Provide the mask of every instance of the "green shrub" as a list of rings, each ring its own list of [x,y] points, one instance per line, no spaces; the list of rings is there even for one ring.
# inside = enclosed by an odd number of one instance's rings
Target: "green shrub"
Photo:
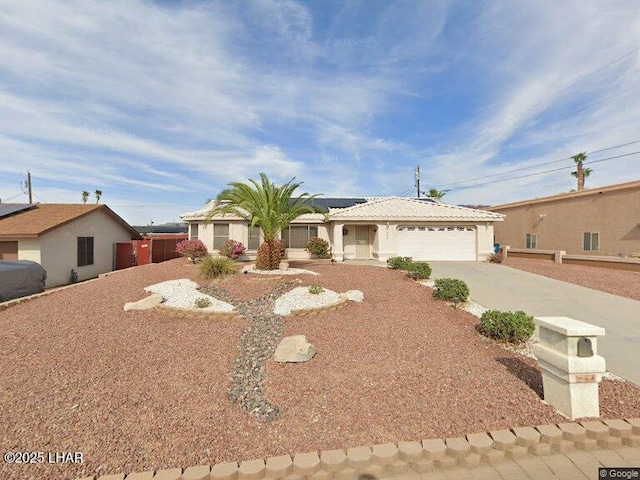
[[[237,272],[238,268],[235,262],[229,258],[220,256],[216,257],[206,256],[198,265],[199,275],[208,280],[222,277],[229,274],[233,274]]]
[[[323,292],[324,290],[324,288],[320,285],[314,284],[310,286],[308,290],[310,294],[319,294]]]
[[[407,266],[411,264],[412,262],[410,257],[392,257],[387,260],[388,268],[396,269],[407,270]]]
[[[308,241],[304,249],[311,254],[315,254],[319,258],[324,258],[322,259],[330,258],[329,249],[330,251],[330,246],[329,242],[323,239],[316,237],[311,237]]]
[[[467,301],[469,294],[469,288],[465,282],[454,278],[443,278],[435,280],[435,288],[433,294],[434,297],[442,300],[448,300],[450,301],[456,299],[460,302],[464,302]]]
[[[513,343],[519,343],[527,341],[532,335],[535,329],[535,325],[532,317],[521,311],[511,312],[505,312],[494,310],[486,311],[481,317],[480,322],[480,328],[483,334],[488,337]]]
[[[428,279],[430,276],[432,271],[430,265],[425,262],[417,262],[413,263],[408,263],[404,269],[413,274],[412,278],[417,279]]]
[[[196,299],[194,303],[197,308],[206,308],[212,305],[210,304],[212,303],[210,299],[206,297],[200,297]]]

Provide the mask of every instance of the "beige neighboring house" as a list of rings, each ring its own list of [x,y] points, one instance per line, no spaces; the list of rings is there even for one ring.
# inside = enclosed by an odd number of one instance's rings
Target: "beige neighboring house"
[[[417,199],[398,197],[378,198],[315,198],[312,203],[324,213],[302,215],[280,234],[286,246],[288,259],[306,259],[310,255],[303,249],[310,237],[316,236],[330,242],[333,257],[336,261],[353,260],[373,260],[384,261],[393,256],[408,256],[417,261],[476,261],[486,259],[493,251],[494,223],[504,220],[500,214],[445,204],[431,199]],[[239,217],[231,216],[215,216],[208,222],[204,220],[215,205],[213,201],[200,210],[181,215],[182,219],[189,224],[189,238],[201,240],[213,252],[230,239],[242,242],[247,248],[247,259],[254,259],[261,241],[260,229],[256,228],[250,229],[247,221]]]
[[[137,231],[105,205],[63,204],[0,204],[0,260],[30,260],[41,264],[47,272],[46,288],[70,283],[72,269],[77,269],[79,282],[94,277],[114,269],[114,243],[125,242],[141,238]]]
[[[627,256],[640,254],[640,181],[619,184],[490,207],[492,211],[506,215],[505,221],[495,226],[496,242],[515,248],[550,250],[563,250],[572,255]]]

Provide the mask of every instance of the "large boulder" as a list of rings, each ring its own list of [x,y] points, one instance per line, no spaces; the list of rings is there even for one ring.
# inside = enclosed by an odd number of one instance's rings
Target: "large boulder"
[[[350,290],[341,294],[342,297],[355,302],[363,302],[364,297],[363,292],[362,292],[358,290]]]
[[[280,363],[291,362],[305,362],[311,359],[316,353],[316,348],[306,340],[305,335],[294,335],[282,339],[277,348],[274,355],[275,361]]]
[[[129,302],[124,305],[124,311],[137,310],[147,310],[152,309],[163,302],[163,295],[156,293],[135,302]]]

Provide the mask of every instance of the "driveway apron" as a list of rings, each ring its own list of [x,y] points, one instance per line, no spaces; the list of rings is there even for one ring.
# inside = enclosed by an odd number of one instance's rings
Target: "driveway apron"
[[[566,316],[605,328],[607,334],[598,340],[598,353],[605,358],[608,370],[640,386],[640,302],[511,268],[499,264],[475,262],[429,262],[433,270],[432,278],[441,278],[448,277],[461,279],[468,284],[472,299],[490,309],[512,311],[521,310],[532,316]]]

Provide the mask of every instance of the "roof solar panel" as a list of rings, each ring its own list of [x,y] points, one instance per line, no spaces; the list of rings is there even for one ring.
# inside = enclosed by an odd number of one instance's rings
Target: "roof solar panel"
[[[26,210],[36,207],[36,204],[26,204],[4,203],[0,203],[0,219],[10,215]]]

